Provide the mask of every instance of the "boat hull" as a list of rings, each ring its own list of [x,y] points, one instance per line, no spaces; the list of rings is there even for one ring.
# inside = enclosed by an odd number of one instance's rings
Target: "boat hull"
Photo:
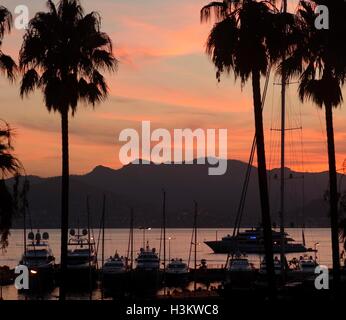
[[[150,270],[136,269],[129,273],[129,283],[130,291],[136,296],[150,296],[150,295],[154,296],[159,288],[162,281],[162,273],[158,270]]]
[[[178,286],[178,287],[187,285],[189,281],[189,272],[181,273],[166,272],[164,277],[165,283],[168,287],[173,287]]]
[[[48,292],[54,288],[55,286],[55,268],[53,264],[46,264],[48,265],[40,266],[36,266],[34,267],[28,266],[29,274],[29,288],[28,290],[24,290],[20,289],[19,292],[44,292]]]
[[[92,289],[96,287],[97,279],[97,273],[96,266],[84,267],[72,266],[72,267],[68,265],[66,272],[66,288],[71,291],[84,291]]]
[[[212,249],[214,253],[233,254],[239,252],[249,254],[264,254],[264,245],[252,245],[240,244],[233,241],[227,240],[229,241],[205,241],[204,243]],[[311,251],[301,244],[287,244],[285,247],[285,253],[302,253]],[[281,245],[273,245],[273,253],[281,253]]]
[[[105,272],[101,273],[101,281],[103,288],[105,296],[115,297],[119,297],[124,296],[125,292],[127,292],[128,289],[129,273],[125,271],[123,272]]]

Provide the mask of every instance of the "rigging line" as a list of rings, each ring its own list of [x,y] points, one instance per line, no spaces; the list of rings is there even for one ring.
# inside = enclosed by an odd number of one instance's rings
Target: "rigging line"
[[[242,190],[240,203],[239,204],[236,218],[235,227],[233,231],[233,237],[237,231],[238,234],[239,232],[242,213],[242,212],[244,208],[246,195],[248,187],[254,157],[254,153],[256,148],[256,136],[254,136],[252,145],[245,179]],[[262,110],[263,110],[266,98],[269,82],[271,70],[271,65],[268,69],[265,82],[264,89],[262,96],[262,102],[261,100]]]
[[[131,230],[129,233],[128,241],[128,245],[126,255],[126,266],[128,266],[128,262],[130,254],[131,238]]]
[[[163,234],[163,229],[161,226],[160,231],[160,235],[159,250],[159,259],[161,259],[162,242]]]
[[[240,202],[238,206],[235,223],[233,231],[233,238],[237,234],[239,234],[241,220],[245,205],[246,196],[250,179],[255,150],[256,150],[256,135],[255,133],[253,140],[250,155],[245,178],[242,190]],[[261,107],[263,111],[264,108],[265,101],[266,99],[269,82],[271,71],[271,64],[267,71],[266,79],[262,96]],[[230,257],[230,253],[228,253],[227,256],[225,267],[227,267]],[[190,262],[192,243],[192,238],[191,241],[189,257],[189,262]],[[232,258],[233,260],[233,253]]]
[[[303,105],[299,104],[299,109],[300,123],[302,128],[300,132],[301,150],[301,159],[303,176],[302,183],[302,213],[301,211],[302,217],[302,227],[304,230],[305,226],[305,167],[304,162],[305,156],[304,154],[305,152],[303,136],[303,129],[302,110],[302,106]]]
[[[99,244],[101,240],[100,241],[101,236],[102,222],[102,216],[101,214],[99,229],[98,237],[97,241],[96,250],[96,254],[98,254],[99,248]],[[95,243],[95,240],[93,232],[92,231],[92,236],[94,240]]]
[[[188,264],[188,268],[190,268],[190,264],[192,252],[192,247],[194,235],[195,229],[194,227],[191,235],[190,247],[189,251]]]
[[[270,128],[274,127],[273,126],[274,112],[274,100],[275,94],[274,85],[273,83],[272,90],[272,95],[271,112],[271,123]],[[270,131],[270,135],[269,139],[270,143],[269,146],[269,150],[272,150],[273,146],[273,133],[271,129]],[[272,152],[270,152],[269,155],[269,171],[272,167]],[[270,186],[269,184],[269,188],[270,190]]]

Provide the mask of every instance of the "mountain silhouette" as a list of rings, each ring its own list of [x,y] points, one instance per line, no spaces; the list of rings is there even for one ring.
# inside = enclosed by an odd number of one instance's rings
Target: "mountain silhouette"
[[[182,227],[191,228],[193,221],[193,200],[198,201],[200,210],[198,221],[199,227],[233,227],[246,170],[248,164],[235,160],[228,160],[228,169],[225,175],[219,176],[208,176],[209,164],[201,165],[194,164],[172,165],[162,164],[158,165],[153,163],[140,165],[130,163],[117,170],[102,166],[97,166],[90,172],[84,175],[71,175],[70,182],[70,226],[85,226],[87,221],[86,197],[89,197],[91,222],[94,227],[98,227],[100,223],[103,195],[106,195],[106,227],[128,227],[131,206],[135,211],[135,226],[142,226],[159,227],[161,223],[162,192],[165,188],[167,195],[167,226],[172,227]],[[286,206],[285,221],[287,226],[325,227],[329,226],[328,205],[324,198],[324,194],[328,186],[328,172],[314,173],[298,173],[285,168],[286,186]],[[60,226],[60,177],[44,178],[29,176],[30,188],[28,196],[31,222],[33,228],[56,228]],[[242,221],[242,226],[257,226],[261,221],[257,177],[257,168],[253,166]],[[272,222],[278,224],[279,219],[279,169],[274,169],[268,172],[269,180]],[[15,222],[15,227],[22,227],[22,217],[16,217]]]

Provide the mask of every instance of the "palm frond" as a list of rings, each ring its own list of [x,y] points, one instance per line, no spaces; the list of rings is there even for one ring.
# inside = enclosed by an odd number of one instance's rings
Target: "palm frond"
[[[0,49],[0,71],[4,72],[7,78],[11,81],[12,81],[15,79],[17,68],[17,66],[14,60],[9,56],[2,53]]]
[[[20,90],[20,94],[22,98],[24,95],[28,95],[31,92],[35,90],[39,83],[39,76],[36,70],[34,69],[30,69],[24,73],[21,83]]]
[[[10,32],[12,24],[12,16],[9,10],[2,6],[0,6],[0,40],[5,36],[3,35],[7,32]]]
[[[225,1],[213,1],[207,5],[202,8],[200,12],[200,20],[202,23],[207,22],[211,20],[212,13],[216,21],[221,21],[221,20],[226,18],[227,16],[228,11],[229,7],[228,3]]]

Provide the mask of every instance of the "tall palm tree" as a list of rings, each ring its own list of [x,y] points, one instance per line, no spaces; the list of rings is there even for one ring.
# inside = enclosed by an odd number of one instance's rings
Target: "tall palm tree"
[[[281,30],[279,25],[278,12],[274,5],[274,1],[236,0],[226,0],[210,3],[201,9],[201,21],[210,21],[212,13],[216,21],[208,37],[206,48],[207,53],[211,58],[216,68],[216,75],[218,82],[222,73],[233,73],[236,79],[240,78],[242,87],[251,77],[252,82],[253,102],[254,108],[259,186],[266,262],[269,288],[271,292],[275,291],[271,222],[268,191],[263,122],[261,90],[260,81],[262,76],[266,75],[271,64],[276,62],[282,55],[282,50],[276,41],[280,39]]]
[[[81,101],[94,106],[107,98],[108,92],[106,81],[101,72],[105,70],[114,71],[117,65],[117,61],[113,55],[112,44],[111,40],[107,34],[101,31],[101,16],[95,12],[85,14],[79,0],[62,0],[56,5],[50,0],[47,2],[48,12],[39,12],[29,23],[20,52],[20,67],[24,74],[21,83],[20,93],[22,97],[37,88],[42,91],[48,112],[58,112],[61,117],[62,147],[62,180],[61,203],[61,267],[62,281],[60,289],[60,299],[64,301],[66,292],[65,286],[68,232],[69,190],[69,162],[68,123],[69,114],[74,116],[77,110],[78,103]]]
[[[0,247],[3,249],[7,247],[8,241],[9,231],[11,227],[13,214],[14,214],[15,204],[13,196],[8,189],[5,180],[8,176],[17,174],[20,170],[20,165],[18,160],[12,155],[11,134],[11,130],[7,122],[1,121],[0,130]],[[10,32],[12,24],[12,17],[10,12],[4,7],[0,5],[0,71],[11,81],[15,78],[16,65],[12,58],[4,53],[1,49],[2,41],[6,33]]]
[[[342,0],[335,0],[331,1],[323,0],[304,0],[300,2],[297,14],[297,24],[300,35],[298,42],[291,54],[283,63],[289,77],[299,76],[299,96],[302,101],[311,100],[318,106],[325,109],[325,114],[327,138],[329,171],[329,196],[332,246],[334,286],[336,290],[339,288],[340,280],[340,263],[338,227],[339,229],[338,204],[339,198],[337,186],[337,178],[333,122],[333,110],[343,102],[342,89],[346,76],[346,42],[342,40],[346,31],[346,22],[343,15],[346,9],[346,3]],[[319,29],[315,27],[316,16],[315,9],[317,5],[327,5],[329,12],[329,29]]]

